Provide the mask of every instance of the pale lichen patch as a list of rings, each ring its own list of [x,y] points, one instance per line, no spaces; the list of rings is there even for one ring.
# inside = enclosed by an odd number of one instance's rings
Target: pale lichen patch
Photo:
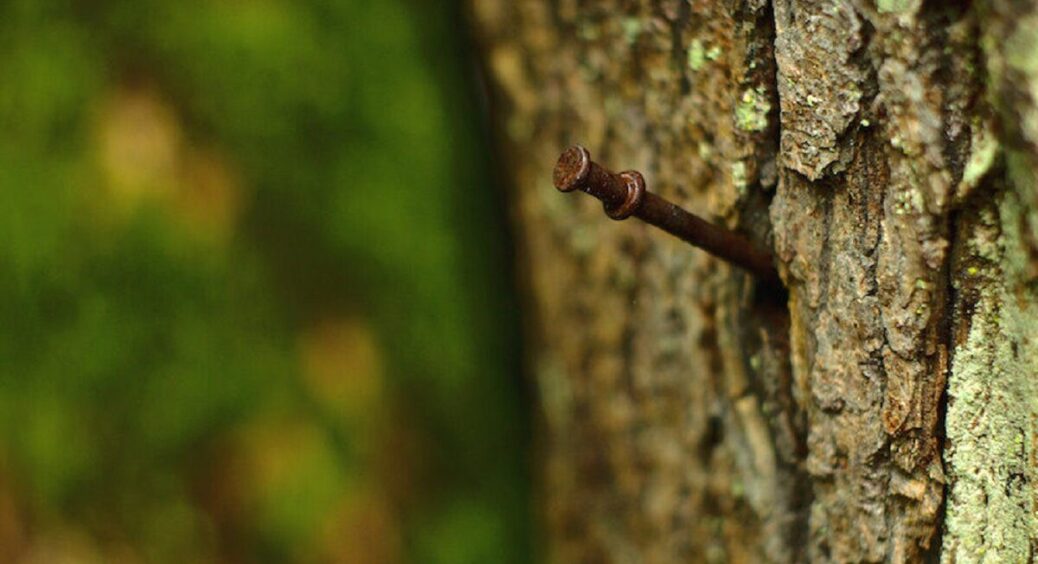
[[[747,185],[747,175],[746,166],[743,161],[736,161],[732,163],[730,172],[733,185],[741,196],[745,192]]]
[[[722,52],[721,48],[715,45],[707,49],[701,40],[695,38],[690,44],[688,54],[688,65],[691,70],[698,71],[702,69],[707,62],[718,60]]]
[[[880,13],[894,13],[899,14],[912,12],[918,9],[919,5],[919,0],[877,0],[877,8]]]
[[[735,111],[736,124],[738,128],[747,131],[762,131],[768,127],[768,114],[772,108],[764,90],[758,86],[757,90],[752,88],[745,90]]]
[[[643,27],[640,19],[632,17],[621,19],[621,28],[624,39],[627,44],[630,45],[635,43],[641,34]]]
[[[1028,562],[1033,531],[1038,530],[1031,491],[1037,471],[1030,461],[1035,454],[1035,424],[1038,408],[1033,372],[1038,363],[1038,349],[1030,336],[1038,333],[1038,305],[1031,291],[1021,288],[1021,275],[1028,261],[1019,234],[1019,216],[1024,212],[1012,191],[1004,197],[997,220],[980,218],[965,245],[965,251],[985,259],[993,244],[998,250],[997,262],[967,268],[970,279],[957,281],[956,287],[976,297],[970,318],[956,321],[969,327],[964,341],[955,350],[949,384],[946,426],[949,445],[944,454],[950,481],[943,560],[959,562]]]
[[[989,124],[978,119],[971,125],[971,148],[969,157],[964,168],[962,178],[956,190],[957,196],[961,199],[970,193],[979,183],[996,162],[1001,146]]]
[[[707,60],[706,55],[706,51],[702,42],[698,39],[696,39],[691,42],[688,52],[688,66],[693,71],[698,71],[705,65]]]

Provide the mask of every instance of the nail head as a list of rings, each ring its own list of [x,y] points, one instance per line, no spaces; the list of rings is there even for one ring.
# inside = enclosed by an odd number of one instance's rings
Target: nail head
[[[562,192],[569,192],[577,189],[587,182],[591,166],[591,157],[587,149],[581,146],[572,146],[562,153],[553,171],[553,179],[555,187]]]

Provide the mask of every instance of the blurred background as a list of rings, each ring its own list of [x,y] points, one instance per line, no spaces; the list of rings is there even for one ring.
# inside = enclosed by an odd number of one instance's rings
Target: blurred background
[[[491,182],[492,165],[474,64],[459,6],[447,0],[8,0],[0,4],[0,423],[0,562],[262,562],[453,563],[528,562],[531,557],[526,408],[521,380],[518,323],[501,187]]]

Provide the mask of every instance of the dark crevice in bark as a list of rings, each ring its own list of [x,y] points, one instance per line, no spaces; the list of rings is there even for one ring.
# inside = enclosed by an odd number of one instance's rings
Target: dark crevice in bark
[[[954,285],[956,256],[961,244],[957,236],[962,225],[960,211],[954,210],[948,215],[949,232],[948,241],[950,252],[945,264],[945,271],[942,277],[946,285],[945,313],[940,326],[941,340],[947,348],[948,361],[945,370],[945,385],[937,404],[937,417],[935,437],[939,443],[937,447],[938,456],[942,457],[947,443],[946,424],[946,417],[948,405],[948,390],[947,383],[950,379],[954,360],[953,353],[955,349],[953,324],[958,293]],[[924,555],[926,561],[935,564],[940,561],[944,538],[944,523],[948,503],[949,489],[947,480],[944,481],[941,503],[937,513],[937,528],[929,550]],[[943,469],[944,464],[942,459],[941,464]]]
[[[923,0],[920,11],[923,13],[953,13],[959,16],[963,15],[971,8],[972,0]]]
[[[770,106],[767,117],[767,127],[757,135],[755,156],[759,168],[766,160],[774,160],[778,151],[781,136],[777,79],[777,66],[774,55],[774,45],[776,33],[772,2],[768,1],[759,10],[741,2],[733,17],[738,21],[754,22],[748,27],[746,66],[750,69],[740,84],[741,89],[754,85],[765,89]],[[774,197],[774,190],[767,190],[760,178],[758,169],[757,181],[747,187],[748,196],[741,199],[740,206],[741,227],[770,249],[768,242],[772,235],[769,207]],[[784,305],[788,300],[788,293],[784,287],[757,283],[754,294],[757,301]]]
[[[970,131],[976,124],[966,123],[964,116],[977,116],[979,99],[982,91],[980,78],[972,72],[962,77],[962,68],[982,69],[976,22],[970,22],[969,45],[955,44],[951,38],[951,27],[962,23],[963,18],[969,17],[969,1],[947,2],[924,2],[924,14],[928,14],[939,61],[934,78],[945,93],[941,108],[944,136],[943,155],[955,187],[961,181],[970,149]],[[949,398],[947,385],[951,377],[957,338],[954,328],[960,313],[956,306],[962,297],[955,286],[958,264],[962,260],[963,244],[959,235],[975,221],[965,219],[963,209],[973,210],[980,209],[978,198],[991,198],[991,192],[981,186],[973,191],[965,202],[953,202],[945,221],[949,253],[944,263],[941,278],[944,282],[944,310],[937,327],[938,339],[944,345],[947,357],[944,368],[944,385],[937,404],[937,420],[934,434],[937,441],[937,456],[943,456],[947,444],[946,419]],[[943,486],[943,493],[937,519],[938,526],[929,548],[923,555],[926,562],[939,562],[944,542],[944,525],[950,487],[946,481]]]
[[[743,64],[748,69],[739,86],[740,91],[762,89],[770,107],[766,117],[767,126],[761,131],[750,134],[754,140],[756,167],[755,181],[747,188],[747,196],[742,198],[739,205],[740,226],[766,248],[770,248],[772,230],[769,209],[775,193],[773,188],[777,182],[776,160],[781,137],[779,99],[777,80],[777,66],[774,55],[775,25],[772,3],[767,1],[759,10],[742,3],[734,16],[739,21],[753,22],[746,26],[747,49]],[[784,288],[773,292],[766,288],[760,288],[780,299],[788,298]],[[770,171],[764,171],[765,166],[772,167]]]
[[[810,529],[808,523],[814,492],[804,464],[807,451],[806,423],[794,395],[794,381],[791,363],[789,293],[785,286],[766,284],[749,278],[749,299],[741,312],[739,341],[746,354],[746,367],[751,393],[757,398],[776,452],[777,471],[782,486],[788,490],[782,498],[785,507],[774,509],[788,521],[781,528],[787,553],[783,556],[793,561],[803,561],[806,557]],[[733,17],[738,21],[753,22],[747,26],[747,50],[744,63],[748,69],[738,91],[748,88],[763,88],[771,105],[767,118],[768,127],[756,135],[755,156],[759,168],[764,161],[776,159],[781,137],[777,67],[774,48],[776,35],[774,9],[770,1],[758,9],[741,2]],[[749,227],[759,240],[769,243],[773,237],[769,209],[776,192],[766,190],[761,180],[761,171],[758,167],[756,180],[748,189],[749,197],[742,198],[740,209],[741,224]],[[792,432],[793,445],[782,448],[783,434]],[[776,366],[761,366],[759,359],[770,355]]]
[[[714,450],[723,444],[724,439],[723,424],[720,417],[713,413],[708,419],[706,432],[699,443],[698,448],[698,452],[701,459],[706,460],[710,459]]]
[[[545,0],[548,7],[548,12],[553,24],[560,29],[572,28],[571,21],[569,25],[564,21],[560,12],[560,0]]]
[[[721,357],[717,352],[719,344],[718,344],[716,324],[716,307],[711,304],[707,304],[703,308],[703,318],[707,320],[713,320],[713,323],[702,331],[700,338],[700,344],[704,350],[708,352],[707,367],[711,375],[721,374],[723,371],[723,363]],[[718,387],[717,382],[713,382],[714,386]]]
[[[861,28],[862,46],[855,54],[855,62],[863,72],[863,79],[860,84],[862,91],[857,119],[850,128],[860,130],[875,126],[862,126],[862,120],[866,119],[878,124],[880,116],[874,115],[877,111],[877,100],[879,93],[878,67],[875,63],[878,56],[873,52],[876,48],[875,43],[876,29],[870,20],[866,18],[861,18]]]
[[[686,45],[684,34],[691,20],[691,4],[686,1],[680,1],[678,5],[678,14],[671,20],[672,51],[673,64],[675,68],[675,75],[679,77],[680,95],[685,96],[691,92],[691,82],[686,69],[687,64]]]
[[[969,47],[952,43],[950,28],[968,17],[968,2],[935,2],[929,0],[924,5],[924,14],[928,14],[927,20],[934,46],[932,50],[939,59],[934,78],[944,93],[941,110],[945,139],[943,155],[955,184],[961,180],[969,147],[969,124],[964,124],[960,127],[953,127],[953,120],[961,119],[963,112],[967,115],[976,115],[973,111],[981,88],[976,76],[962,76],[961,68],[981,69],[980,50],[975,25],[971,34],[973,41]],[[959,107],[954,104],[964,102],[956,98],[959,89],[968,89],[971,100]],[[965,56],[969,61],[961,61]]]

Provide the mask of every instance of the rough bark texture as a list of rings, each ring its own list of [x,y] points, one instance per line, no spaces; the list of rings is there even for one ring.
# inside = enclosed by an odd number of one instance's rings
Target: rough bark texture
[[[777,562],[1025,561],[1035,556],[1038,435],[1036,280],[1038,276],[1038,6],[1018,0],[981,2],[754,0],[471,0],[473,20],[488,69],[505,161],[514,181],[515,217],[530,306],[530,339],[543,417],[541,499],[552,562]],[[608,222],[592,199],[560,195],[550,186],[550,169],[562,148],[577,141],[614,169],[639,169],[652,189],[693,211],[748,234],[773,250],[789,296],[765,292],[746,275],[644,225]]]

